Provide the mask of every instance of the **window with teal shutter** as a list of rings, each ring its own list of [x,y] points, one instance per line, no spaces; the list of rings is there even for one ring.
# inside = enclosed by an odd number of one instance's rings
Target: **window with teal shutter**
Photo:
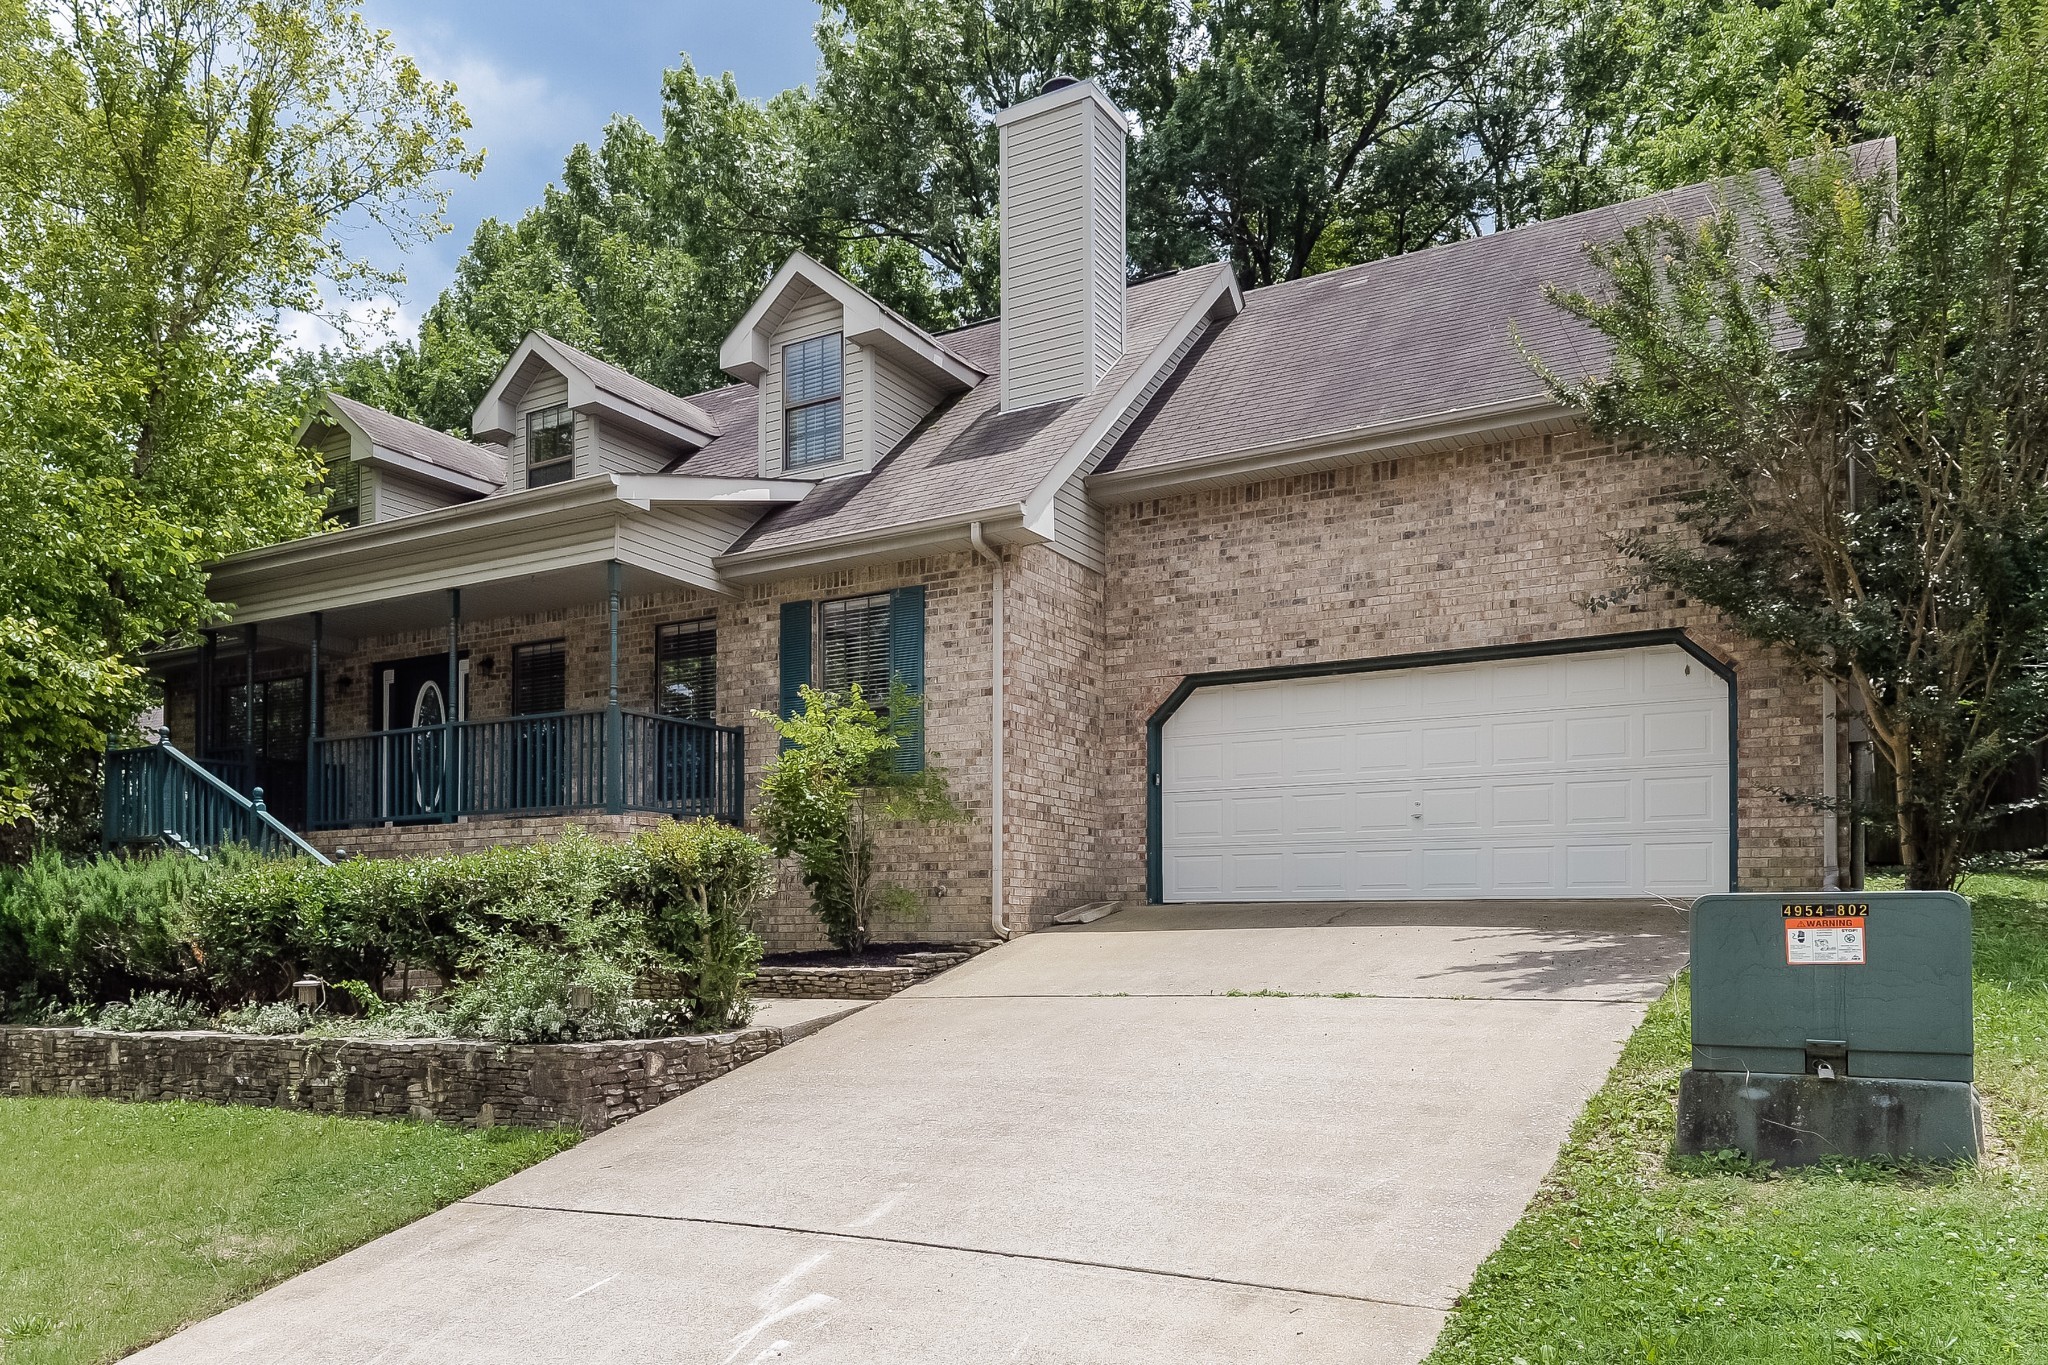
[[[918,585],[895,589],[889,595],[888,646],[891,678],[922,699],[925,691],[925,588]],[[921,706],[896,732],[900,747],[893,759],[898,772],[922,772],[925,766],[924,737],[924,710]]]

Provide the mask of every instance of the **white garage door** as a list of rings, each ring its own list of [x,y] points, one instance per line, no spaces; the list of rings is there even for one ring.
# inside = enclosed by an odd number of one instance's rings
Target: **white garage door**
[[[1165,723],[1162,748],[1163,892],[1168,902],[1273,900],[1694,895],[1727,889],[1730,839],[1728,697],[1723,679],[1674,645],[1649,648],[1201,688]]]

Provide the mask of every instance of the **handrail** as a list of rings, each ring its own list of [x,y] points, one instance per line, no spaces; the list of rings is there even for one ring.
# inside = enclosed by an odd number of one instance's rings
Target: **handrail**
[[[331,865],[331,861],[269,812],[261,797],[260,787],[247,797],[170,743],[168,734],[160,735],[157,747],[198,778],[218,789],[220,793],[238,803],[277,836],[304,854],[326,865]]]
[[[170,743],[166,732],[160,731],[157,744],[132,749],[110,751],[110,779],[117,760],[134,755],[149,763],[169,766],[158,771],[165,777],[174,771],[195,789],[194,796],[203,796],[238,814],[247,826],[251,844],[273,841],[326,865],[331,861],[277,818],[265,807],[259,787],[248,797]],[[195,828],[189,834],[166,827],[159,829],[125,829],[130,837],[143,833],[152,841],[174,833],[195,846],[213,847],[218,843]],[[116,810],[119,801],[110,784],[105,822],[108,842],[113,842],[114,827],[132,822],[133,812]],[[159,795],[159,808],[169,799]],[[158,809],[159,823],[166,812]]]

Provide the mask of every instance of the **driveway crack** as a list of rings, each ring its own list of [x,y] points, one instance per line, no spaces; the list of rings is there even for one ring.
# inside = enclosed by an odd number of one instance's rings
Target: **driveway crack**
[[[1450,1310],[1447,1305],[1274,1284],[1058,1255],[994,1249],[918,1239],[839,1231],[768,1222],[686,1215],[595,1209],[471,1198],[460,1202],[483,1207],[608,1218],[655,1221],[778,1232],[837,1240],[934,1250],[1102,1270],[1266,1292],[1402,1308],[1443,1314]]]

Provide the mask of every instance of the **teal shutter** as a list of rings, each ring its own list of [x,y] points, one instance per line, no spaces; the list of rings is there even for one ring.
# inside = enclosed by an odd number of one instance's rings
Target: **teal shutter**
[[[920,585],[893,589],[890,594],[889,627],[889,654],[892,683],[900,681],[904,687],[922,699],[925,687],[925,588]],[[924,737],[924,712],[921,706],[911,721],[898,729],[896,736],[900,746],[894,757],[896,771],[909,773],[922,772],[925,766]]]
[[[785,602],[781,607],[780,630],[780,715],[786,719],[800,713],[803,708],[800,688],[812,682],[813,603],[806,601]]]

